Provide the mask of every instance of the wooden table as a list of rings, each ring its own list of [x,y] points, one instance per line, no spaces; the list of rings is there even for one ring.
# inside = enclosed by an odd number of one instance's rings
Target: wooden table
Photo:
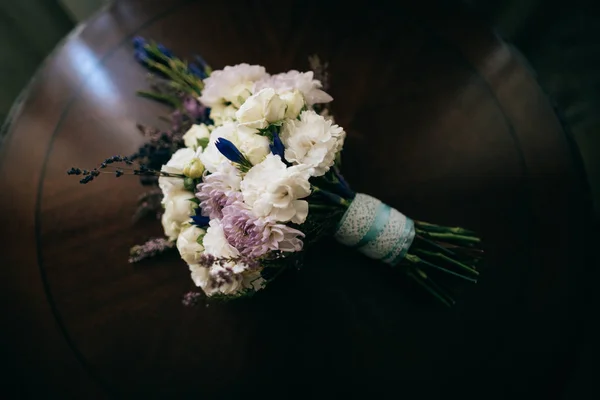
[[[570,371],[589,287],[586,277],[592,264],[587,237],[592,216],[589,193],[578,155],[530,70],[512,50],[469,13],[428,1],[393,8],[292,2],[257,5],[251,3],[121,0],[69,36],[38,72],[2,143],[0,165],[0,229],[3,240],[0,276],[3,309],[2,348],[9,393],[66,397],[183,397],[210,398],[305,397],[387,394],[394,397],[477,394],[479,398],[547,398],[560,392]],[[330,62],[334,114],[348,132],[343,171],[356,190],[373,194],[415,218],[476,228],[485,240],[488,258],[480,284],[467,289],[455,307],[446,311],[419,293],[401,274],[329,242],[307,257],[305,269],[291,272],[251,301],[191,308],[181,306],[181,295],[193,287],[185,264],[174,255],[135,266],[127,264],[128,248],[162,232],[157,221],[131,222],[137,196],[144,190],[134,179],[102,179],[82,187],[64,172],[73,165],[93,165],[111,154],[131,154],[142,142],[135,123],[161,124],[157,117],[167,109],[135,95],[135,90],[146,88],[145,71],[132,58],[131,38],[138,34],[161,42],[182,56],[200,53],[216,68],[241,62],[264,64],[269,72],[308,68],[307,56],[315,53]]]

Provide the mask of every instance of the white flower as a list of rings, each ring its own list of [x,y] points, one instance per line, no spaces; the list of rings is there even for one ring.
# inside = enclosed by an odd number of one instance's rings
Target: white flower
[[[237,257],[240,255],[239,251],[229,244],[225,236],[220,220],[216,219],[212,219],[209,223],[209,227],[206,232],[203,241],[204,248],[206,253],[219,258],[232,258]]]
[[[216,294],[233,295],[240,290],[244,288],[244,278],[243,273],[245,265],[237,265],[233,262],[228,262],[223,265],[215,265],[211,267],[206,267],[195,264],[190,264],[191,277],[195,284],[203,290],[208,297],[212,296]]]
[[[251,272],[247,272],[243,274],[243,278],[242,285],[244,288],[248,288],[257,291],[263,289],[266,285],[265,279],[261,277],[260,271],[253,271]]]
[[[244,63],[233,66],[227,66],[222,70],[213,71],[209,77],[204,80],[204,87],[199,101],[210,108],[228,102],[237,107],[241,106],[245,99],[251,95],[253,86],[255,82],[267,76],[266,72],[264,67],[257,65],[249,65]]]
[[[281,133],[280,137],[285,147],[285,156],[286,160],[295,164],[305,165],[314,168],[313,176],[320,176],[325,174],[331,167],[334,163],[337,153],[342,149],[345,137],[345,133],[343,129],[311,110],[301,112],[300,120],[286,120],[282,127]]]
[[[307,104],[311,105],[319,103],[327,103],[333,100],[331,96],[320,89],[322,86],[321,81],[313,79],[314,74],[312,71],[301,73],[295,70],[271,76],[266,76],[255,84],[253,89],[254,93],[264,88],[273,88],[279,94],[297,89],[302,93]]]
[[[231,105],[218,104],[212,107],[210,113],[210,117],[213,121],[216,126],[219,126],[229,122],[235,121],[235,115],[237,108]]]
[[[183,228],[180,233],[177,239],[176,245],[181,257],[186,263],[191,264],[197,263],[204,252],[204,247],[196,241],[202,235],[206,233],[206,231],[194,225],[190,225]]]
[[[250,289],[256,291],[265,287],[266,282],[260,275],[260,271],[249,271],[246,264],[229,261],[208,268],[197,264],[190,264],[189,267],[191,272],[191,276],[196,286],[201,287],[207,296],[211,296],[216,294],[233,295],[244,289]]]
[[[183,148],[176,151],[168,162],[161,169],[161,171],[176,174],[183,174],[185,166],[188,164],[200,155],[201,151],[195,151],[190,148]],[[161,176],[158,180],[159,186],[165,196],[166,196],[172,191],[184,190],[184,183],[182,178],[173,178]]]
[[[269,146],[269,141],[267,138],[252,132],[238,130],[234,123],[226,123],[226,124],[213,130],[211,133],[209,145],[200,156],[200,159],[209,172],[214,173],[222,169],[224,165],[232,165],[230,161],[219,151],[215,144],[219,138],[223,138],[232,142],[246,157],[252,164],[257,164],[261,162],[270,151]]]
[[[231,123],[228,123],[216,128],[211,132],[209,144],[200,156],[200,159],[208,171],[212,173],[217,172],[222,164],[231,164],[227,158],[219,151],[215,144],[216,140],[219,138],[224,138],[233,142],[237,140],[236,124]]]
[[[195,198],[191,192],[183,190],[170,191],[169,194],[164,196],[163,203],[165,210],[161,219],[165,235],[171,240],[175,240],[179,234],[183,223],[189,220],[193,213],[196,204],[189,200]]]
[[[236,146],[246,157],[253,165],[260,164],[270,152],[269,139],[256,133],[243,130],[237,130],[237,138],[235,142]]]
[[[189,264],[189,268],[191,273],[191,277],[193,281],[196,286],[201,288],[206,294],[210,296],[208,289],[210,281],[209,268],[196,264]]]
[[[309,180],[312,170],[304,166],[295,166],[287,168],[278,155],[268,154],[264,161],[250,169],[242,181],[241,188],[245,204],[249,205],[258,217],[270,217],[277,221],[286,222],[303,223],[308,215],[308,202],[300,199],[307,197],[311,193]]]
[[[285,114],[285,118],[295,119],[301,111],[305,104],[303,94],[298,90],[291,91],[285,92],[279,95],[282,100],[286,103],[287,107]]]
[[[240,184],[242,179],[240,171],[234,166],[230,163],[225,163],[220,166],[217,171],[211,174],[212,179],[206,180],[202,183],[205,183],[210,180],[213,183],[218,181],[218,188],[226,193],[232,191],[240,191]]]
[[[226,295],[233,295],[240,290],[243,289],[243,272],[245,269],[245,265],[232,262],[228,262],[223,265],[214,265],[209,270],[209,278],[212,284],[207,288],[209,291],[208,295],[219,293]]]
[[[251,96],[244,102],[236,113],[236,117],[240,125],[250,128],[259,129],[265,129],[270,123],[284,119],[286,108],[286,103],[276,94],[274,89],[270,88],[266,88]]]
[[[209,128],[204,124],[194,124],[183,136],[184,143],[186,147],[194,149],[198,148],[198,140],[200,139],[209,138],[210,134]]]

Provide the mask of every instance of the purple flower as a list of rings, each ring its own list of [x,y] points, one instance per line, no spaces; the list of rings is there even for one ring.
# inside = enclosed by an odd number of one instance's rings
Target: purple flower
[[[199,103],[197,99],[191,96],[186,96],[183,101],[183,107],[186,111],[189,116],[194,120],[202,119],[205,114],[205,109],[206,107]]]
[[[305,237],[303,233],[286,225],[277,223],[265,218],[258,218],[247,207],[242,201],[236,201],[227,206],[222,209],[222,217],[221,222],[225,236],[230,245],[236,248],[243,256],[252,257],[258,257],[263,255],[270,251],[294,252],[302,250],[303,245],[301,238]]]
[[[147,258],[155,256],[175,247],[175,243],[164,238],[155,238],[149,240],[142,245],[137,245],[131,248],[130,252],[129,263],[135,263]]]
[[[203,293],[190,291],[183,296],[182,300],[182,304],[189,307],[197,305],[204,296]]]
[[[200,207],[202,210],[202,215],[210,217],[210,219],[222,219],[222,209],[233,202],[242,200],[242,194],[238,191],[241,177],[235,168],[231,167],[230,169],[218,172],[208,175],[203,178],[203,182],[198,185],[196,196],[200,201]]]

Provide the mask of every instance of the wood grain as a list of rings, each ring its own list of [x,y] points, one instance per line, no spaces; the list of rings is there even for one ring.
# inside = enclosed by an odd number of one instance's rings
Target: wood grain
[[[0,230],[5,243],[0,271],[5,321],[2,337],[5,364],[12,366],[11,390],[24,396],[42,393],[65,397],[197,397],[212,398],[325,396],[392,394],[398,397],[418,391],[425,398],[439,394],[477,394],[485,398],[548,395],[560,390],[580,327],[582,290],[591,260],[586,239],[592,214],[585,176],[560,124],[530,73],[509,48],[467,12],[430,1],[413,5],[344,7],[302,2],[264,3],[121,0],[70,37],[45,63],[3,145],[0,163]],[[193,288],[186,265],[173,254],[135,267],[127,264],[128,247],[162,233],[155,221],[131,222],[137,196],[144,190],[133,180],[105,178],[83,187],[64,173],[71,165],[91,165],[110,155],[131,153],[142,142],[134,123],[158,124],[157,116],[168,110],[135,96],[135,90],[145,87],[145,71],[132,59],[130,41],[134,34],[158,40],[185,57],[198,52],[216,68],[241,62],[260,63],[272,72],[308,68],[307,56],[315,53],[330,63],[335,119],[348,130],[343,171],[356,190],[373,194],[414,218],[473,228],[482,233],[489,255],[480,284],[467,290],[453,310],[440,309],[405,280],[400,271],[391,270],[329,242],[307,255],[305,268],[288,274],[251,301],[187,308],[181,307],[181,294]]]

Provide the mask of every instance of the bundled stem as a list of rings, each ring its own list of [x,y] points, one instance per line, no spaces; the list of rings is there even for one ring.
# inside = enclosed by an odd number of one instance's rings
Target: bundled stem
[[[475,266],[482,260],[483,250],[479,247],[481,240],[474,232],[458,227],[447,227],[419,221],[414,221],[416,234],[413,242],[401,264],[406,268],[407,275],[449,307],[454,304],[453,291],[446,285],[433,278],[433,274],[439,276],[444,275],[452,279],[457,279],[476,284],[479,274]]]

